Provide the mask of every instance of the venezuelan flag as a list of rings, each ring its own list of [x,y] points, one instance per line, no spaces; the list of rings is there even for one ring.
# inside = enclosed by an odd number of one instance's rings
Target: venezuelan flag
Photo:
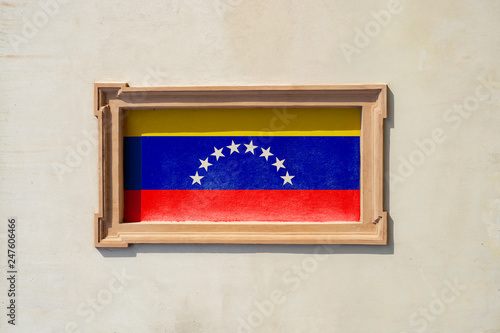
[[[253,108],[225,109],[209,109],[130,110],[124,122],[123,154],[124,158],[124,222],[157,221],[270,221],[299,222],[360,221],[360,138],[361,108],[291,108],[287,109]]]

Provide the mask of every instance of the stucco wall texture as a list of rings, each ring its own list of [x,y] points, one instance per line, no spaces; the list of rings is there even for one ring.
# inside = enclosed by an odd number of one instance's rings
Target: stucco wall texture
[[[447,332],[500,333],[500,33],[500,2],[493,0],[429,1],[402,0],[302,1],[278,0],[65,1],[0,1],[0,237],[1,332],[343,332]],[[384,246],[182,245],[137,245],[124,249],[96,249],[93,244],[93,214],[98,208],[97,121],[93,114],[93,82],[126,82],[133,86],[276,85],[302,85],[387,83],[389,88],[389,116],[386,121],[385,206],[390,215],[390,245]],[[16,217],[16,326],[9,324],[7,257],[8,219]]]

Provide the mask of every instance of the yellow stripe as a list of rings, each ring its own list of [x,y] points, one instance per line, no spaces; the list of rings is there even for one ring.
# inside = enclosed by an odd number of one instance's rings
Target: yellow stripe
[[[239,131],[217,132],[211,132],[199,133],[187,132],[165,133],[144,133],[140,136],[240,136],[244,137],[249,136],[360,136],[360,130],[346,130],[344,131],[306,131],[308,132],[300,131],[266,131],[268,132],[260,131]],[[137,136],[137,135],[131,135],[133,136]],[[126,135],[127,136],[132,136],[130,135]]]
[[[271,136],[360,136],[361,114],[360,108],[292,108],[282,109],[258,108],[220,109],[178,109],[156,110],[129,110],[124,121],[124,136],[131,136]]]

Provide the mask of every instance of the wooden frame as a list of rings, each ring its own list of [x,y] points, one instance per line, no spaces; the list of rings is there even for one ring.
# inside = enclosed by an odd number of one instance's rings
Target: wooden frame
[[[247,87],[190,87],[174,88],[170,87],[140,88],[130,87],[126,84],[98,83],[95,87],[94,115],[98,118],[100,153],[99,158],[99,211],[95,215],[95,247],[125,247],[132,243],[219,243],[254,244],[387,244],[387,213],[383,211],[383,119],[387,117],[386,85],[307,86]],[[125,110],[138,109],[198,108],[233,107],[242,108],[259,107],[348,107],[360,107],[362,112],[361,137],[361,216],[360,222],[304,223],[251,223],[233,223],[227,222],[199,223],[159,222],[123,223],[123,177],[122,116]]]

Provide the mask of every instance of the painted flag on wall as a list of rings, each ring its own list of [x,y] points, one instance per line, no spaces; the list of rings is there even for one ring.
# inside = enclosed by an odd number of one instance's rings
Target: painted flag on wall
[[[360,140],[361,110],[357,108],[302,108],[276,109],[261,108],[243,109],[200,109],[130,110],[124,122],[123,154],[124,158],[124,222],[157,221],[273,221],[296,222],[360,221]]]

